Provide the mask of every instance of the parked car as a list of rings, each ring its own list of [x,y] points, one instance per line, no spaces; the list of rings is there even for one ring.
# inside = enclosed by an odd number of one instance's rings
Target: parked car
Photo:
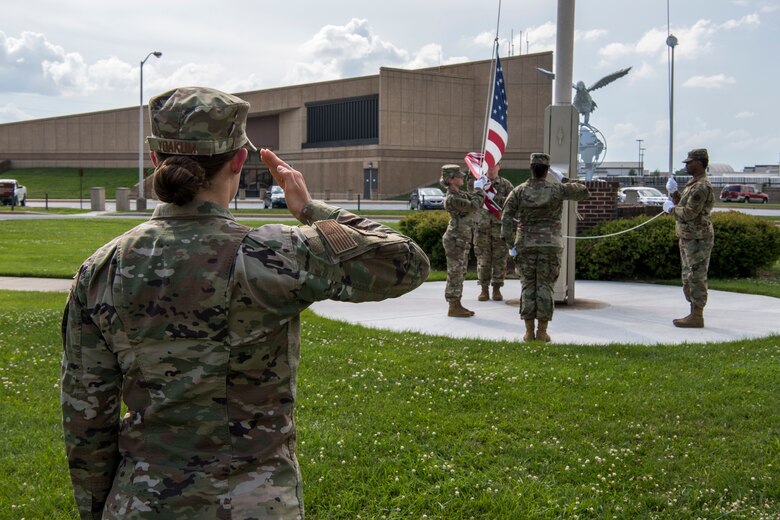
[[[644,205],[662,205],[668,197],[657,189],[650,187],[638,187],[628,187],[620,188],[618,192],[618,201],[621,203],[636,203]]]
[[[410,198],[410,209],[417,210],[429,210],[444,209],[444,195],[441,189],[433,187],[421,187],[412,191]]]
[[[287,207],[285,195],[283,189],[277,185],[273,185],[266,192],[264,200],[264,208],[285,208]]]
[[[0,179],[0,201],[3,205],[22,206],[26,206],[26,188],[14,179]]]
[[[752,202],[763,203],[768,203],[768,195],[760,191],[758,191],[754,185],[742,184],[725,185],[720,194],[720,200],[724,202],[741,202],[748,203]]]

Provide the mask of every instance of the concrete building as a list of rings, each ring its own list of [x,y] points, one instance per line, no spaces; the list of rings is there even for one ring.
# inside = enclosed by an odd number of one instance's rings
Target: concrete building
[[[239,93],[235,94],[251,103],[247,134],[256,146],[270,148],[304,173],[310,190],[318,195],[326,193],[335,198],[383,198],[409,192],[415,187],[435,183],[442,163],[462,164],[466,152],[481,150],[490,82],[491,60],[486,60],[415,70],[381,68],[377,75]],[[11,167],[138,167],[138,106],[120,109],[4,124],[0,125],[0,161],[10,161]],[[552,84],[536,67],[552,69],[552,52],[502,58],[508,103],[509,144],[502,161],[505,168],[528,168],[529,154],[543,149],[544,110],[552,101]],[[256,156],[246,166],[242,185],[249,195],[268,184],[269,177]],[[144,110],[144,136],[149,134],[148,116]],[[152,167],[147,153],[145,167]]]

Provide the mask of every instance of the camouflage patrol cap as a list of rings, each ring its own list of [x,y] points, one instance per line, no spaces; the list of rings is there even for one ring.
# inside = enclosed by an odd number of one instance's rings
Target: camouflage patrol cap
[[[550,156],[545,153],[532,153],[530,157],[530,164],[532,165],[536,164],[540,164],[548,166],[550,165]]]
[[[694,149],[688,152],[688,157],[682,162],[687,163],[695,160],[704,161],[709,161],[707,149],[703,148],[699,149]]]
[[[246,120],[250,104],[237,97],[214,89],[203,87],[181,87],[153,97],[149,103],[149,108],[152,136],[147,137],[150,150],[172,155],[201,155],[210,156],[229,152],[244,147],[251,151],[258,151],[246,135]]]
[[[453,178],[457,176],[463,176],[466,174],[462,171],[461,171],[459,166],[455,164],[447,164],[442,166],[441,171],[441,177],[444,179],[448,179]]]

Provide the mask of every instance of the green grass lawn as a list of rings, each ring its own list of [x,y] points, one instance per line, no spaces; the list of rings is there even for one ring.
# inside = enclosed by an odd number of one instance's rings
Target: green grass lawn
[[[11,170],[2,174],[3,178],[14,178],[27,188],[27,197],[31,199],[45,199],[47,192],[49,199],[77,199],[81,198],[89,200],[91,187],[104,187],[106,199],[115,199],[115,188],[120,187],[130,188],[138,183],[138,170],[131,168],[83,168],[83,177],[79,177],[79,168],[22,168]]]
[[[590,346],[525,344],[464,340],[370,330],[320,318],[307,311],[303,317],[297,413],[299,452],[308,518],[436,518],[440,519],[589,518],[778,518],[780,507],[780,337],[720,344],[651,347],[631,345]],[[76,518],[61,438],[58,384],[61,349],[59,330],[64,294],[0,291],[0,429],[5,449],[0,452],[0,518]]]

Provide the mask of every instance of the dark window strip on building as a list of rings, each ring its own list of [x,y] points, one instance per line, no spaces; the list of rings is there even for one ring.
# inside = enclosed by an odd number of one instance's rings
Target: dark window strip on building
[[[341,146],[346,146],[360,144],[378,144],[378,95],[371,95],[352,98],[311,103],[306,103],[307,115],[307,142],[303,144],[303,148]]]

